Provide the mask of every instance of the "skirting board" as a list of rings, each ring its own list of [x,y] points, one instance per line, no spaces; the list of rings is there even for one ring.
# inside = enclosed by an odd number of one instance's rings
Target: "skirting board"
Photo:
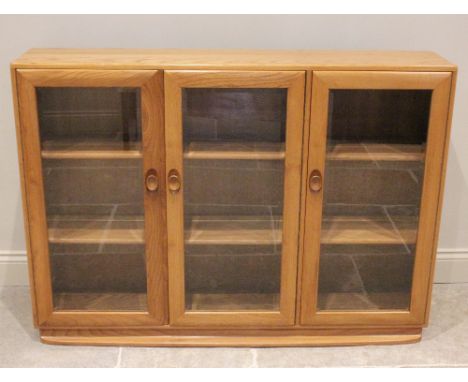
[[[434,283],[464,283],[468,282],[468,249],[439,249],[437,257]],[[27,257],[24,251],[0,251],[0,287],[5,286],[28,286],[28,281]]]

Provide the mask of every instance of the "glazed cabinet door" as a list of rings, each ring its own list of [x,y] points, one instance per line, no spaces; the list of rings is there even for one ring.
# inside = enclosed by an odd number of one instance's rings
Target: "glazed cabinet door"
[[[295,308],[302,138],[305,72],[191,71],[165,71],[167,177],[170,319],[171,324],[189,326],[218,325],[268,326],[293,324]]]
[[[451,73],[377,72],[319,72],[313,72],[310,136],[308,154],[308,181],[306,187],[306,208],[302,274],[301,323],[325,326],[336,325],[420,325],[424,323],[429,294],[432,265],[434,260],[437,218],[451,80]]]
[[[41,327],[82,326],[122,326],[159,325],[167,322],[166,263],[163,90],[163,73],[157,71],[107,70],[18,70],[16,74],[19,104],[20,132],[27,211],[37,322]]]

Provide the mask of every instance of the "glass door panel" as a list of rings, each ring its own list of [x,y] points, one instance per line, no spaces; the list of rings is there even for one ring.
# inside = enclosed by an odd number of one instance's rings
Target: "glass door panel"
[[[450,84],[450,73],[315,71],[313,81],[306,203],[301,311],[302,324],[334,325],[389,324],[423,324],[425,317],[435,235],[443,153]]]
[[[326,163],[324,175],[324,194],[318,293],[318,310],[364,310],[397,309],[409,310],[416,241],[418,227],[431,96],[431,90],[356,90],[340,89],[330,91],[329,95]]]
[[[36,89],[41,147],[42,166],[48,231],[53,300],[54,310],[109,310],[138,311],[147,309],[146,264],[145,257],[142,153],[141,149],[142,135],[140,106],[141,102],[140,88],[91,88],[41,87]]]
[[[171,303],[171,325],[290,325],[294,323],[299,219],[300,179],[305,76],[304,72],[166,71],[165,75],[166,113],[166,144],[169,152],[178,154],[168,155],[167,170],[170,191],[167,198],[168,213],[169,261],[170,288],[174,298]]]
[[[279,310],[279,298],[281,278],[280,271],[282,244],[282,222],[284,191],[284,169],[287,89],[225,89],[193,88],[183,90],[183,130],[185,189],[184,193],[185,259],[185,304],[187,310],[223,311],[228,310]]]

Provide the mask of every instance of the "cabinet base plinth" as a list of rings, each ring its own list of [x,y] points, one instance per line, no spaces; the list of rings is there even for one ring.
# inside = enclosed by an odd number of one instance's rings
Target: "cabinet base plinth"
[[[113,334],[104,334],[99,331],[88,330],[78,333],[75,329],[71,334],[63,330],[41,330],[41,341],[46,344],[66,345],[139,346],[170,347],[296,347],[329,346],[349,346],[387,344],[406,344],[421,341],[421,329],[411,330],[405,330],[400,333],[385,333],[353,334],[351,330],[350,334],[321,333],[317,334],[292,334],[256,335],[252,334],[248,335],[242,334],[227,335],[223,334],[217,335],[204,335],[170,334],[166,333],[160,334],[129,334],[115,330]]]

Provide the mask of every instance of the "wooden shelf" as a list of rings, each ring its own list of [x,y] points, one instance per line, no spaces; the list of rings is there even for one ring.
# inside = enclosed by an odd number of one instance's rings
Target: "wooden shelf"
[[[53,297],[54,303],[54,309],[59,310],[97,311],[110,311],[114,310],[119,311],[145,311],[147,308],[147,295],[144,293],[54,293]]]
[[[77,216],[65,216],[60,217],[52,216],[49,221],[49,242],[55,244],[139,244],[144,243],[144,228],[143,219],[132,217],[118,217],[122,220],[110,221],[107,217]],[[244,244],[281,244],[281,228],[273,229],[271,220],[260,217],[252,217],[232,216],[226,217],[206,216],[204,217],[193,217],[190,225],[185,233],[185,243],[198,245],[211,244],[227,245]]]
[[[282,224],[279,218],[269,219],[263,216],[194,216],[185,231],[185,244],[190,245],[279,245],[282,241]],[[340,245],[365,244],[388,245],[406,244],[410,245],[416,243],[417,223],[416,218],[401,216],[392,218],[392,222],[387,217],[351,216],[334,216],[324,218],[322,226],[322,244],[336,244]],[[106,217],[97,217],[67,216],[65,217],[52,217],[49,221],[49,242],[55,244],[144,244],[144,223],[141,217],[120,217],[111,221]]]
[[[320,311],[344,311],[349,310],[353,311],[360,310],[366,311],[373,310],[384,310],[388,309],[397,310],[405,310],[409,309],[410,297],[411,296],[410,292],[372,292],[360,293],[354,292],[322,293],[319,292],[318,297],[318,306]]]
[[[282,238],[282,225],[279,219],[270,220],[262,216],[235,216],[231,217],[223,216],[194,216],[185,234],[185,244],[208,245],[267,244],[281,244]],[[381,244],[385,245],[398,244],[412,244],[416,243],[417,223],[415,218],[402,216],[394,217],[391,221],[383,216],[333,216],[324,219],[322,230],[322,244]]]
[[[424,147],[423,145],[401,144],[337,144],[327,149],[327,160],[344,161],[423,161],[425,153]]]
[[[143,217],[139,216],[120,216],[112,220],[107,216],[71,216],[51,216],[48,222],[49,228],[48,230],[49,242],[55,244],[144,244],[144,224]]]
[[[246,142],[192,142],[184,149],[184,159],[209,159],[232,160],[283,160],[285,157],[284,144],[280,143]]]
[[[191,159],[249,160],[283,160],[285,157],[284,144],[275,143],[207,142],[192,142],[184,149],[184,159]],[[141,145],[137,143],[109,142],[89,142],[45,141],[42,146],[41,158],[48,159],[135,159],[142,158]],[[424,161],[424,146],[419,145],[355,144],[336,144],[327,153],[327,160],[344,161]]]
[[[110,142],[106,141],[96,142],[54,141],[45,141],[42,145],[42,150],[41,155],[43,159],[135,159],[142,158],[141,146],[140,143],[134,142],[129,143],[121,142]]]
[[[321,243],[326,245],[339,244],[345,244],[349,245],[356,244],[383,244],[387,245],[396,244],[413,244],[416,242],[417,228],[417,220],[413,217],[400,216],[396,217],[392,217],[393,222],[387,218],[382,216],[332,216],[323,218],[321,239]]]
[[[204,311],[223,311],[262,310],[279,310],[279,294],[267,293],[193,293],[188,295],[190,303],[188,303],[186,308],[189,310]]]
[[[185,232],[185,243],[192,245],[269,245],[280,244],[282,232],[280,219],[272,220],[262,216],[194,216]]]

